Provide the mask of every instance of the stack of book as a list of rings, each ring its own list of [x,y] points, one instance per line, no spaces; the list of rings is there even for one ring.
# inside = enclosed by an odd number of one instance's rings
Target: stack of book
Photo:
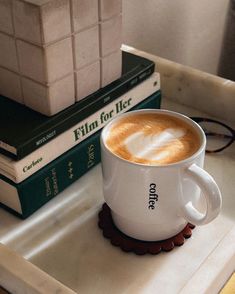
[[[160,108],[161,97],[160,86],[160,76],[155,71],[154,63],[147,59],[122,51],[122,59],[123,68],[121,78],[90,95],[66,109],[51,117],[47,117],[5,97],[0,96],[0,202],[2,207],[22,218],[26,218],[75,181],[100,162],[100,147],[99,138],[102,127],[117,115],[133,109],[154,108]]]

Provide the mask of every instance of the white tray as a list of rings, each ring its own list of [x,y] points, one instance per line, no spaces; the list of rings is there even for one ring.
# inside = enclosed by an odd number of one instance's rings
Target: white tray
[[[234,188],[235,146],[233,145],[221,154],[206,156],[205,168],[212,174],[220,186],[223,197],[223,207],[222,212],[218,218],[209,224],[195,229],[191,238],[187,240],[183,246],[175,248],[170,253],[161,253],[155,256],[137,256],[132,253],[128,254],[111,245],[109,241],[102,236],[102,232],[97,225],[97,215],[103,202],[101,169],[100,164],[25,221],[21,221],[3,210],[0,210],[0,240],[5,246],[0,246],[0,284],[13,293],[54,293],[59,290],[63,293],[119,293],[186,293],[206,293],[210,294],[217,293],[235,269],[235,205]],[[206,115],[205,113],[172,101],[164,97],[162,108],[172,109],[190,115]],[[161,68],[165,69],[162,62]],[[185,68],[181,66],[181,71]]]

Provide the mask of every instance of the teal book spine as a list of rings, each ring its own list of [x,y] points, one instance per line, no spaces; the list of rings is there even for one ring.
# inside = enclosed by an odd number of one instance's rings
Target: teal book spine
[[[1,184],[0,187],[0,202],[2,202],[2,207],[14,213],[18,216],[24,219],[26,218],[45,204],[81,177],[93,167],[100,162],[100,130],[76,146],[43,168],[21,183],[17,184],[0,174],[0,179],[5,182],[10,186],[14,186],[17,191],[21,208],[21,211],[17,211],[15,207],[10,207],[1,200]],[[159,90],[131,109],[132,110],[151,108],[152,109],[160,108],[161,100],[161,91]]]

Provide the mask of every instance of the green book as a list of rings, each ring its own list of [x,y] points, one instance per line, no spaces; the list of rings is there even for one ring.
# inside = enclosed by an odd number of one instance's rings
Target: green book
[[[26,218],[73,183],[87,172],[93,167],[100,162],[100,130],[76,146],[68,151],[22,182],[17,184],[0,174],[0,201],[2,207],[22,218]],[[135,106],[131,110],[151,108],[152,109],[160,108],[161,98],[161,91],[159,90]]]

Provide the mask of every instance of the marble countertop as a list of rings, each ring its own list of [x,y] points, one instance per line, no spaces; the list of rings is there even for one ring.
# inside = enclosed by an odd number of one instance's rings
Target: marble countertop
[[[156,69],[161,75],[161,86],[164,96],[182,105],[190,106],[203,112],[210,116],[214,116],[220,119],[229,121],[235,127],[235,117],[234,113],[235,107],[235,82],[230,80],[226,79],[180,64],[174,62],[136,49],[129,46],[123,45],[123,50],[148,58],[155,61]]]
[[[156,256],[139,256],[124,253],[118,248],[112,246],[97,227],[97,215],[103,202],[101,169],[100,164],[26,220],[22,221],[0,209],[0,242],[5,245],[0,245],[0,284],[13,293],[58,293],[110,293],[110,289],[114,293],[185,293],[206,293],[210,294],[217,293],[235,269],[235,200],[234,193],[235,143],[220,154],[206,155],[205,169],[212,174],[220,187],[223,198],[223,206],[221,214],[210,224],[196,228],[191,238],[187,240],[183,246],[176,248],[169,253],[162,253]],[[155,56],[157,68],[161,73],[163,95],[162,108],[173,110],[189,115],[216,117],[234,126],[234,109],[235,88],[234,83],[174,63]],[[222,111],[221,105],[217,102],[219,95],[224,106]],[[135,50],[137,54],[151,57],[148,54]],[[206,89],[206,94],[202,91],[201,87]]]

